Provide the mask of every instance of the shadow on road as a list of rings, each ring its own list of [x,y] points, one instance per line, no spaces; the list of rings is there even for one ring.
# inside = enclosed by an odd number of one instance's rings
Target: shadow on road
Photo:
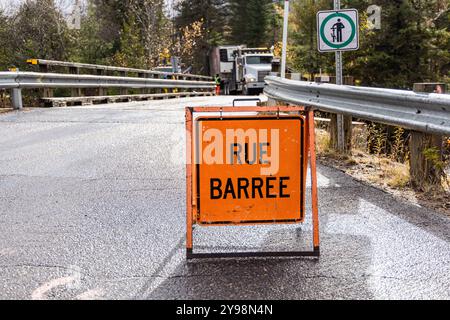
[[[343,174],[329,171],[325,167],[325,175],[329,180],[329,187],[320,189],[321,205],[321,221],[322,255],[319,260],[309,259],[237,259],[182,262],[171,275],[167,278],[145,298],[150,299],[324,299],[367,299],[393,297],[425,298],[437,294],[443,283],[439,278],[443,275],[438,270],[445,266],[446,257],[438,254],[448,249],[450,224],[449,218],[410,204],[401,202],[379,190],[355,182]],[[308,236],[292,229],[284,232],[277,230],[267,232],[262,247],[273,248],[274,244],[291,247],[295,247],[299,240],[309,242]],[[427,282],[427,277],[437,276],[437,282]],[[230,244],[233,251],[244,248]],[[197,247],[203,250],[212,249],[204,245]],[[347,182],[347,186],[341,186]]]
[[[370,257],[367,253],[370,245],[364,238],[337,237],[334,239],[343,244],[350,242],[354,244],[344,260],[340,254],[334,254],[326,253],[320,260],[308,259],[240,259],[200,261],[184,263],[178,267],[174,273],[146,298],[151,299],[199,299],[203,300],[238,299],[294,299],[325,299],[346,298],[351,299],[372,298],[365,279],[358,276],[356,272],[366,271],[370,263]],[[351,269],[350,273],[340,274],[328,272],[335,267],[342,268],[337,265],[338,261]]]

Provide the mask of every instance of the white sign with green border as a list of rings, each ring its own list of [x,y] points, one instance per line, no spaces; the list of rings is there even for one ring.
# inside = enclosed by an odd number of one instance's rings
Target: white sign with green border
[[[346,9],[344,10],[319,11],[317,14],[318,44],[318,50],[321,52],[346,51],[359,50],[359,17],[357,9]]]

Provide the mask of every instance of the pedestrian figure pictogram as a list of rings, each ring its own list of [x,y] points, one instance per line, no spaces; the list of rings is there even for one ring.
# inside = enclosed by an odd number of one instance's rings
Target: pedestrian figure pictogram
[[[331,29],[332,29],[332,34],[333,42],[337,42],[339,43],[343,42],[343,34],[342,30],[345,29],[345,25],[342,23],[340,17],[337,21],[337,23],[335,23]]]

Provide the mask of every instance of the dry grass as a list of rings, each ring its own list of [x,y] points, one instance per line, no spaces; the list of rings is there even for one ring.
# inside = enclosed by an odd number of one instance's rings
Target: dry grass
[[[398,163],[395,167],[386,168],[385,172],[387,173],[388,177],[387,185],[392,188],[398,189],[402,189],[408,186],[410,177],[409,172],[409,167],[405,165],[399,164]]]
[[[316,130],[316,151],[319,155],[323,155],[329,153],[330,151],[330,137],[328,133],[324,130]]]
[[[317,130],[317,151],[320,161],[325,164],[339,169],[357,179],[363,181],[380,188],[395,196],[409,201],[435,210],[441,212],[450,216],[450,180],[444,187],[444,192],[436,192],[420,193],[413,190],[410,186],[410,181],[409,165],[397,162],[391,159],[386,157],[369,154],[362,150],[355,149],[350,156],[345,156],[339,155],[330,150],[328,131],[322,130]]]

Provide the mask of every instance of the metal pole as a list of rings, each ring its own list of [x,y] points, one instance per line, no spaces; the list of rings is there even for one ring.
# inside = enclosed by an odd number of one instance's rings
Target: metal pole
[[[14,110],[19,110],[23,109],[23,104],[21,88],[14,88],[12,89],[11,90],[11,100],[12,106]],[[16,72],[20,72],[18,68],[14,68],[15,73]]]
[[[336,84],[338,85],[342,85],[343,83],[343,68],[342,51],[337,51],[335,52],[336,62]],[[341,9],[341,5],[340,0],[334,0],[334,10],[339,10]]]
[[[13,109],[18,110],[24,109],[23,108],[22,96],[21,89],[19,88],[15,88],[11,90],[11,97],[12,105]]]
[[[337,139],[338,151],[342,153],[345,152],[345,145],[344,122],[344,116],[341,114],[337,114]],[[342,51],[338,51],[335,53],[336,63],[336,85],[343,85],[343,64]],[[341,5],[340,0],[334,0],[334,10],[341,10]]]
[[[283,37],[283,46],[282,51],[281,72],[281,78],[285,78],[286,76],[286,68],[287,50],[288,32],[289,12],[289,0],[285,0],[284,11],[284,16]]]

